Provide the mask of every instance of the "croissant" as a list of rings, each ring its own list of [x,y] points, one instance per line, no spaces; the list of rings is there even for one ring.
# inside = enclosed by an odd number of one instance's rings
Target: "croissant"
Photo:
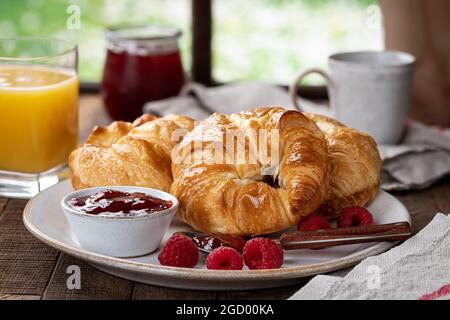
[[[338,217],[343,208],[350,206],[364,206],[374,198],[379,188],[380,180],[380,174],[382,162],[376,143],[373,138],[369,135],[347,127],[341,123],[325,116],[305,113],[307,117],[313,120],[324,133],[328,144],[329,164],[329,178],[330,176],[328,191],[323,202],[316,211],[328,218]]]
[[[183,139],[172,151],[172,171],[174,180],[170,190],[179,200],[178,216],[195,229],[207,233],[216,233],[246,236],[266,234],[278,231],[296,224],[301,218],[314,212],[324,200],[328,185],[328,162],[327,145],[324,135],[314,122],[298,111],[287,111],[281,108],[259,108],[231,115],[214,114],[203,121],[189,133]],[[264,139],[264,133],[270,135],[270,139]],[[236,131],[238,135],[244,134],[244,139],[235,135]]]
[[[368,135],[346,127],[337,121],[327,117],[308,113],[303,114],[275,107],[255,109],[228,116],[215,113],[194,129],[194,121],[188,117],[171,115],[161,118],[148,114],[136,119],[133,123],[117,121],[106,127],[96,127],[83,145],[74,151],[69,158],[72,184],[75,189],[106,185],[133,185],[149,187],[171,192],[180,199],[179,215],[184,221],[202,232],[241,235],[255,235],[271,233],[296,224],[303,217],[316,212],[328,218],[337,217],[345,206],[365,205],[374,198],[379,188],[381,161],[375,141]],[[255,132],[277,133],[269,139],[251,133]],[[177,142],[187,134],[181,143],[177,146]],[[244,139],[239,139],[239,133],[243,133]]]
[[[69,164],[71,171],[71,180],[73,188],[78,189],[96,186],[117,185],[128,185],[148,187],[168,191],[172,182],[171,163],[170,155],[173,148],[181,137],[193,128],[194,120],[183,116],[171,115],[161,118],[151,115],[144,115],[131,123],[119,121],[114,122],[107,127],[96,127],[83,145],[71,153],[69,157]]]

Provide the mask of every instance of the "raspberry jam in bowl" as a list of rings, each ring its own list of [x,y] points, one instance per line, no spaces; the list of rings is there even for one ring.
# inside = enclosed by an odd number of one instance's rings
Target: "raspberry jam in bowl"
[[[79,190],[66,195],[61,201],[61,205],[74,238],[82,248],[101,254],[117,257],[131,257],[145,255],[157,249],[175,214],[178,206],[178,200],[169,193],[149,188],[125,186],[106,186]]]
[[[93,194],[68,200],[67,204],[72,208],[87,214],[102,216],[141,216],[154,213],[168,209],[172,206],[172,202],[165,200],[140,192],[133,192],[133,193],[116,190],[104,189]]]

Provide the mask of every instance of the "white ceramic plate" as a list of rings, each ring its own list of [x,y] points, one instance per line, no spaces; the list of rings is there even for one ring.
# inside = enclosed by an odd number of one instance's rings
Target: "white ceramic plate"
[[[72,191],[70,181],[64,181],[40,193],[28,203],[24,211],[23,221],[25,225],[30,232],[43,242],[63,252],[86,261],[95,267],[105,272],[131,280],[154,285],[177,288],[207,290],[241,290],[277,287],[298,282],[300,278],[322,273],[326,273],[354,265],[366,257],[378,254],[392,247],[394,243],[386,242],[340,246],[317,250],[306,250],[286,251],[284,264],[281,269],[271,270],[256,270],[228,271],[206,270],[203,258],[195,269],[168,267],[159,265],[157,258],[158,252],[135,258],[115,258],[88,251],[80,247],[73,237],[60,207],[60,200],[68,193]],[[367,207],[374,214],[374,222],[378,224],[406,221],[410,222],[410,217],[407,210],[397,199],[385,192],[380,191],[375,200]],[[174,232],[184,230],[191,230],[186,225],[176,218],[168,230],[163,242]]]

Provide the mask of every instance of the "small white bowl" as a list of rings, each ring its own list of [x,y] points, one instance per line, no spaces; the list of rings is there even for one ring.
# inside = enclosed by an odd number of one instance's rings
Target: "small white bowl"
[[[178,202],[177,198],[170,194],[165,192],[149,188],[128,186],[106,186],[83,189],[70,193],[61,200],[61,205],[73,235],[83,249],[110,256],[119,257],[132,257],[145,255],[151,253],[157,249],[175,214],[178,206]],[[93,215],[82,212],[70,207],[67,203],[70,199],[91,195],[97,192],[105,189],[116,190],[124,192],[141,192],[151,196],[172,202],[172,207],[162,211],[146,215],[138,216],[111,216]]]

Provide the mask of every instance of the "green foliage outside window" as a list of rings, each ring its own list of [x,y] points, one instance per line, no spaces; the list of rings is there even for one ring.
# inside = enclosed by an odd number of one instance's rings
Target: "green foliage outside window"
[[[335,51],[361,49],[380,49],[382,45],[382,30],[378,27],[370,27],[367,22],[374,13],[369,8],[377,2],[374,0],[214,0],[214,31],[213,50],[214,76],[219,81],[245,80],[252,79],[283,83],[287,83],[298,69],[309,66],[325,66],[327,55]],[[190,20],[190,0],[2,0],[0,4],[0,37],[29,36],[52,36],[73,40],[79,44],[80,52],[80,78],[85,81],[98,81],[101,76],[105,52],[103,32],[106,27],[115,24],[146,23],[175,25],[183,31],[183,36],[180,41],[184,66],[188,70],[190,66],[191,37]],[[80,29],[68,29],[66,22],[71,13],[66,11],[71,4],[80,7]]]

